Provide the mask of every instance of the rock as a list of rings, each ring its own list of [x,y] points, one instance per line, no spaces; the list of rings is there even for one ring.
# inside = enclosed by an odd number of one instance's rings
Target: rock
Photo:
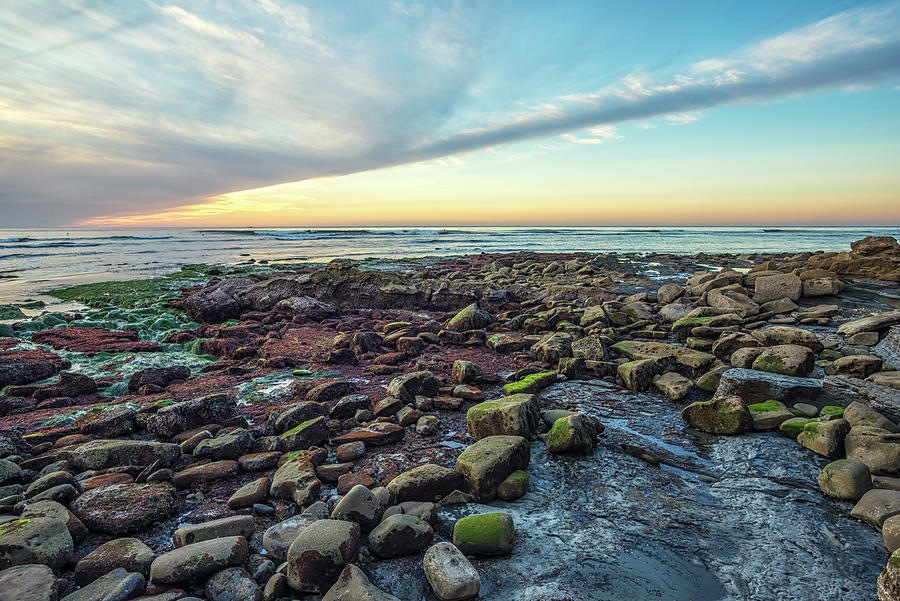
[[[708,353],[668,343],[656,342],[623,341],[613,344],[611,348],[633,360],[655,359],[665,366],[670,364],[680,372],[693,377],[703,373],[713,366],[716,357]]]
[[[317,520],[317,518],[307,513],[302,513],[275,524],[267,529],[263,535],[262,544],[268,554],[272,556],[277,562],[282,562],[286,560],[289,547],[300,532],[308,526]]]
[[[145,576],[149,574],[150,566],[154,558],[154,553],[149,547],[139,540],[134,538],[121,538],[112,540],[101,545],[80,560],[75,567],[75,580],[77,584],[84,585],[97,579],[117,568],[122,568],[128,572],[139,573]]]
[[[894,515],[900,514],[900,491],[877,489],[872,489],[865,493],[856,504],[850,514],[851,518],[869,523],[880,528],[885,520]]]
[[[360,410],[370,410],[372,406],[370,398],[364,394],[354,394],[341,397],[330,411],[330,417],[334,419],[347,419],[352,417]]]
[[[875,346],[879,341],[879,336],[878,332],[861,332],[848,337],[847,336],[846,343],[852,346]]]
[[[823,381],[813,378],[803,378],[787,376],[747,369],[729,369],[722,374],[715,397],[738,395],[747,403],[756,403],[772,399],[784,402],[795,402],[801,399],[811,399],[816,398],[821,394],[823,387]]]
[[[712,307],[740,315],[742,317],[746,317],[758,314],[759,310],[758,304],[749,297],[743,293],[731,290],[727,290],[713,289],[707,295],[707,304]]]
[[[0,352],[0,389],[10,385],[23,385],[37,382],[56,375],[63,369],[70,367],[70,362],[49,351],[43,350],[9,350]]]
[[[866,378],[866,381],[883,387],[892,388],[896,390],[900,390],[900,371],[882,371],[873,374]]]
[[[239,567],[230,567],[216,573],[206,582],[205,588],[206,596],[209,601],[261,601],[263,592],[261,588],[247,570]]]
[[[426,551],[423,563],[425,574],[428,581],[437,597],[443,601],[458,601],[476,596],[480,590],[481,582],[479,574],[459,549],[449,542],[443,542],[435,544]]]
[[[202,290],[185,298],[183,302],[183,308],[188,315],[197,321],[203,323],[220,323],[240,317],[242,311],[239,303],[230,293],[228,288],[236,285],[226,281],[220,287]],[[245,280],[249,285],[253,281],[246,278],[234,278],[234,280]]]
[[[735,352],[741,349],[750,348],[759,348],[763,346],[761,342],[749,334],[741,332],[734,332],[724,334],[717,339],[711,349],[714,356],[722,361],[729,361]]]
[[[693,387],[693,383],[688,379],[681,375],[675,372],[667,372],[659,376],[653,377],[653,385],[665,396],[671,400],[675,401],[680,400],[687,396]]]
[[[127,389],[129,394],[136,394],[145,386],[151,386],[163,389],[167,388],[171,384],[177,381],[183,381],[189,379],[191,375],[190,367],[184,366],[171,366],[160,368],[151,368],[140,370],[134,373],[129,380]]]
[[[805,346],[815,353],[822,352],[823,346],[814,333],[806,329],[784,326],[770,326],[770,327],[754,330],[752,336],[761,342],[766,346],[791,345]]]
[[[827,496],[841,500],[856,502],[871,486],[871,479],[868,467],[863,463],[850,459],[843,459],[829,463],[824,467],[818,478],[818,486]]]
[[[887,365],[891,366],[895,369],[900,369],[900,327],[896,326],[890,328],[876,345],[872,348],[872,352],[883,360]]]
[[[499,555],[509,555],[512,551],[515,539],[515,530],[512,518],[508,513],[497,512],[493,513],[473,515],[462,518],[457,521],[453,530],[453,544],[466,555],[486,556]]]
[[[115,535],[128,534],[142,530],[155,522],[168,519],[174,508],[173,490],[170,485],[162,483],[151,483],[135,484],[116,484],[93,489],[82,494],[71,504],[71,510],[90,530]]]
[[[879,601],[897,601],[900,597],[900,552],[894,551],[888,561],[886,566],[877,579],[877,597]]]
[[[180,527],[173,534],[173,539],[176,548],[216,538],[242,536],[249,540],[255,530],[255,522],[252,516],[246,515],[237,515],[213,520],[193,525]]]
[[[873,426],[858,425],[851,428],[845,439],[846,455],[848,459],[854,459],[866,465],[873,474],[880,475],[900,475],[900,434],[887,431]]]
[[[897,515],[887,518],[882,525],[882,534],[885,545],[889,552],[894,553],[900,546],[900,517]]]
[[[413,501],[433,501],[438,497],[443,497],[454,491],[463,487],[464,483],[463,475],[459,472],[445,467],[432,464],[425,464],[412,469],[399,475],[388,483],[387,488],[394,496],[398,502]]]
[[[864,380],[846,376],[826,376],[821,382],[822,388],[820,400],[825,403],[835,405],[847,406],[854,402],[864,403],[894,421],[900,420],[900,391]]]
[[[573,357],[587,360],[600,361],[605,361],[608,357],[608,352],[600,336],[593,335],[589,335],[573,342],[571,346]]]
[[[756,358],[766,349],[762,348],[742,348],[735,351],[730,357],[729,361],[734,368],[752,368],[752,365]]]
[[[473,303],[461,310],[452,318],[446,324],[445,329],[459,332],[477,329],[482,329],[491,324],[494,320],[493,316],[486,311],[479,309],[477,305]]]
[[[23,476],[23,473],[21,469],[17,464],[5,459],[0,459],[0,486],[21,480]]]
[[[161,555],[152,562],[150,570],[150,580],[155,584],[177,584],[198,581],[229,567],[239,567],[247,561],[248,547],[246,539],[242,535],[208,540],[184,546]]]
[[[882,360],[876,356],[868,355],[851,355],[841,357],[833,361],[826,371],[829,375],[841,375],[850,376],[863,379],[876,372],[882,369]]]
[[[276,417],[274,423],[275,432],[281,434],[303,423],[328,414],[328,409],[325,404],[308,401],[303,401],[290,406]]]
[[[88,356],[92,356],[102,352],[110,353],[127,352],[157,352],[163,350],[157,342],[147,342],[139,340],[137,331],[112,331],[100,328],[86,327],[69,327],[41,331],[32,333],[32,343],[47,345],[57,350],[64,350],[82,353]]]
[[[275,304],[275,310],[279,313],[287,315],[293,318],[302,317],[314,321],[321,321],[338,313],[337,307],[309,296],[292,296],[284,299]]]
[[[303,508],[316,500],[321,488],[321,482],[317,479],[313,465],[308,461],[299,459],[286,462],[278,468],[273,476],[269,494],[274,497],[292,501]]]
[[[505,354],[519,351],[529,347],[530,343],[525,340],[521,335],[516,334],[498,333],[489,337],[486,342],[487,347],[499,354]]]
[[[785,421],[794,417],[794,415],[783,403],[773,400],[762,403],[748,405],[748,409],[753,419],[753,429],[758,431],[773,430],[778,428]]]
[[[339,462],[351,462],[366,456],[366,448],[363,442],[358,441],[339,445],[336,449],[336,457]]]
[[[686,317],[689,312],[694,308],[689,305],[678,303],[670,303],[660,308],[658,315],[667,322],[675,322]]]
[[[321,593],[333,585],[346,564],[353,561],[357,554],[359,543],[359,527],[351,522],[325,519],[315,521],[299,533],[289,548],[287,558],[287,574],[290,587],[299,592]]]
[[[778,274],[758,277],[755,281],[753,300],[757,303],[764,303],[784,298],[786,298],[792,301],[796,301],[801,297],[802,291],[802,281],[797,275],[791,274]]]
[[[306,394],[306,400],[310,402],[321,403],[325,403],[355,393],[357,388],[355,383],[345,380],[332,380],[318,385],[311,389]]]
[[[519,380],[504,385],[504,392],[508,397],[517,394],[535,394],[554,383],[557,378],[557,373],[553,371],[541,371],[535,373],[529,374]]]
[[[472,382],[483,373],[474,362],[462,360],[455,360],[452,366],[451,376],[454,382],[461,384],[467,384]]]
[[[368,547],[375,556],[385,558],[391,558],[418,553],[432,542],[434,535],[432,527],[424,520],[416,516],[404,514],[394,514],[387,517],[370,532],[368,539]]]
[[[854,253],[863,256],[868,256],[880,254],[896,255],[900,254],[900,245],[894,237],[890,236],[866,236],[865,238],[851,243],[851,248]]]
[[[130,440],[96,440],[79,446],[72,450],[61,450],[58,454],[59,458],[70,462],[79,470],[96,470],[117,466],[140,465],[149,465],[158,461],[161,466],[168,466],[172,465],[181,458],[181,449],[177,444]]]
[[[57,601],[58,591],[58,585],[57,580],[49,566],[36,564],[27,564],[0,570],[0,601]]]
[[[763,350],[752,363],[752,369],[790,376],[806,376],[811,372],[814,366],[815,356],[813,352],[805,346],[790,344],[769,347]]]
[[[164,407],[147,420],[147,430],[152,434],[160,438],[169,439],[180,433],[208,424],[223,424],[239,416],[235,401],[225,394],[221,393],[181,402]]]
[[[137,419],[137,414],[134,410],[127,407],[112,407],[104,410],[89,412],[78,418],[73,424],[84,434],[88,434],[104,438],[112,438],[130,433],[136,429]]]
[[[798,305],[794,302],[787,298],[782,298],[760,304],[760,311],[763,313],[783,314],[790,313],[799,309]]]
[[[38,401],[61,397],[77,397],[96,393],[98,389],[96,382],[91,378],[82,374],[71,372],[61,372],[57,383],[51,386],[44,388],[38,388],[31,396]]]
[[[497,496],[503,500],[508,501],[513,501],[523,496],[528,492],[530,481],[528,473],[523,470],[517,470],[511,474],[498,485],[497,490]]]
[[[572,345],[574,338],[572,335],[564,332],[555,332],[547,335],[530,347],[530,353],[535,360],[554,365],[558,363],[561,358],[573,356],[572,349]]]
[[[849,336],[863,332],[870,331],[883,331],[892,326],[900,324],[900,309],[897,309],[872,315],[868,317],[843,323],[837,329],[837,333],[844,336]]]
[[[36,518],[23,517],[0,524],[0,569],[29,564],[45,564],[56,570],[62,568],[68,561],[74,549],[74,544],[66,522],[51,518]]]
[[[666,365],[654,359],[641,359],[620,364],[617,368],[617,375],[622,381],[625,387],[634,391],[644,391],[649,390],[652,386],[654,378],[663,373],[666,369]]]
[[[263,477],[248,483],[239,488],[226,502],[229,508],[238,509],[251,507],[256,504],[264,502],[267,498],[271,484],[271,479],[267,477]]]
[[[343,570],[335,583],[323,597],[321,601],[400,601],[399,599],[380,590],[371,583],[362,570],[352,564],[348,564]]]
[[[415,397],[419,395],[429,397],[437,395],[441,384],[430,371],[417,371],[394,378],[389,384],[387,388],[387,392],[388,396],[396,397],[401,399],[407,403],[411,403],[415,401]]]
[[[365,428],[357,429],[342,435],[333,438],[331,442],[338,445],[351,442],[362,442],[369,446],[379,446],[391,444],[398,442],[404,438],[406,432],[405,428],[398,425],[386,422],[376,422]]]
[[[236,461],[232,460],[223,460],[192,466],[187,468],[174,474],[171,479],[172,484],[178,488],[189,488],[194,484],[219,480],[231,477],[235,475],[239,472],[239,467]]]
[[[306,450],[314,446],[318,446],[325,442],[328,438],[329,433],[325,417],[321,416],[302,423],[280,435],[278,444],[279,450],[284,452],[300,450]]]
[[[834,459],[840,458],[844,453],[844,439],[850,429],[849,423],[843,419],[824,421],[810,421],[805,424],[803,429],[798,435],[797,440],[800,444],[820,455]]]
[[[64,505],[52,500],[41,500],[43,501],[29,502],[19,517],[23,519],[48,518],[65,523],[68,530],[73,541],[76,545],[83,541],[89,534],[87,529],[83,523],[70,511]]]
[[[738,396],[718,396],[709,401],[697,401],[684,408],[681,413],[682,418],[692,427],[698,430],[714,434],[736,434],[749,430],[753,425],[753,419],[743,400]]]
[[[359,525],[362,530],[368,531],[375,527],[380,522],[384,509],[378,499],[366,486],[358,484],[345,494],[335,506],[331,514],[332,520],[343,520],[353,522]]]
[[[142,594],[146,586],[145,576],[141,573],[129,572],[123,568],[116,568],[82,588],[64,597],[61,601],[126,601]]]
[[[657,291],[657,301],[661,304],[666,305],[671,303],[685,294],[685,287],[672,283],[667,283],[662,285],[661,285]]]
[[[207,458],[215,460],[228,459],[235,459],[247,453],[253,446],[254,441],[253,437],[247,429],[238,429],[230,433],[201,441],[194,449],[193,453],[194,457],[201,458]]]
[[[465,416],[470,434],[477,440],[488,436],[501,435],[526,436],[534,431],[539,420],[538,405],[536,397],[530,394],[518,394],[495,400],[484,402],[470,407]]]
[[[489,501],[497,497],[497,487],[513,472],[526,469],[530,460],[530,445],[525,438],[517,436],[491,436],[482,439],[466,448],[457,459],[456,470],[463,475],[467,489],[483,502]]]
[[[589,455],[593,453],[597,435],[594,424],[583,414],[578,413],[557,419],[545,438],[545,443],[549,451],[555,453],[575,453]]]

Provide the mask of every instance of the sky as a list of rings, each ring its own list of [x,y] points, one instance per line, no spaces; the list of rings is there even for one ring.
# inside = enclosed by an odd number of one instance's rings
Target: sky
[[[900,2],[794,1],[609,2],[605,1],[301,1],[283,0],[176,1],[6,0],[0,4],[0,227],[472,225],[900,224]]]

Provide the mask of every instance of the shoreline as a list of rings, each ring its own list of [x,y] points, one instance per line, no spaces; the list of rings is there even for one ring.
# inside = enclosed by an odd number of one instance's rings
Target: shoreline
[[[768,598],[789,593],[801,599],[870,595],[889,555],[876,528],[844,517],[854,505],[815,483],[826,464],[844,456],[843,438],[863,432],[840,415],[854,404],[900,421],[900,383],[879,351],[900,334],[895,307],[900,248],[870,240],[850,253],[698,254],[494,253],[416,261],[332,262],[322,265],[190,265],[173,274],[148,280],[90,284],[56,292],[86,308],[0,321],[0,441],[17,449],[12,462],[26,468],[0,501],[0,514],[24,515],[38,494],[71,509],[85,530],[55,571],[75,591],[78,568],[99,545],[127,535],[137,538],[157,562],[173,561],[173,534],[181,527],[220,518],[246,529],[250,549],[268,559],[274,551],[260,535],[302,514],[307,521],[356,520],[363,533],[359,565],[377,587],[405,601],[429,595],[419,544],[403,539],[400,558],[381,558],[373,525],[392,513],[431,532],[429,540],[455,541],[454,526],[461,518],[502,511],[515,522],[515,543],[497,557],[469,551],[486,599],[591,599],[599,581],[620,592],[638,584],[666,599]],[[516,465],[467,465],[466,449],[516,436]],[[378,518],[340,513],[350,495],[378,501]],[[879,479],[854,492],[889,491],[900,466],[872,466]],[[498,486],[519,469],[530,474],[530,486],[497,500]],[[542,549],[584,572],[574,579],[535,558]],[[55,486],[33,485],[50,464],[67,474]],[[164,504],[145,507],[133,500],[151,490]],[[817,534],[823,527],[847,543],[838,549]],[[167,590],[155,567],[148,572],[154,592]],[[809,549],[816,561],[798,563],[794,545]],[[838,428],[842,450],[830,447],[826,432]],[[279,575],[268,574],[253,585],[262,588]],[[193,585],[172,576],[189,593]]]

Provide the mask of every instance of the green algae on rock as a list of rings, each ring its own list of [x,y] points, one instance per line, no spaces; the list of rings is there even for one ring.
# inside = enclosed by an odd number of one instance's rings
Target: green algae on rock
[[[550,385],[556,380],[557,372],[549,371],[543,371],[526,376],[520,380],[503,385],[504,391],[507,395],[511,395],[523,393],[536,393]]]
[[[453,544],[461,550],[464,554],[480,556],[507,555],[512,552],[515,539],[515,530],[512,518],[509,514],[501,512],[474,515],[462,518],[455,523],[453,531]]]

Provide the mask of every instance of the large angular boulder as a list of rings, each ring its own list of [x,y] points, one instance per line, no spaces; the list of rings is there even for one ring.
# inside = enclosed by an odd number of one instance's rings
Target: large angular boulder
[[[360,533],[359,526],[351,522],[326,519],[314,522],[300,532],[289,548],[287,558],[287,573],[289,586],[297,592],[321,593],[333,586],[345,565],[353,561],[357,555]]]
[[[122,535],[140,531],[155,522],[169,519],[174,509],[173,487],[165,483],[127,483],[110,485],[92,489],[80,495],[71,505],[71,510],[90,530],[115,535]]]
[[[796,345],[805,346],[815,353],[819,353],[823,349],[823,345],[818,339],[814,332],[800,328],[785,326],[772,326],[755,330],[751,335],[766,346],[789,345]]]
[[[864,318],[843,323],[837,329],[837,333],[845,336],[849,336],[863,332],[870,331],[880,331],[887,330],[889,327],[900,324],[900,309],[896,309],[869,316]]]
[[[796,439],[802,445],[820,455],[834,459],[838,459],[844,455],[844,440],[850,429],[849,423],[843,419],[823,421],[812,420],[806,423]]]
[[[273,497],[289,500],[302,507],[306,506],[317,500],[321,487],[321,483],[316,476],[315,467],[307,460],[298,459],[285,462],[278,468],[273,476],[269,494]]]
[[[0,601],[56,601],[58,597],[58,583],[56,577],[48,566],[37,564],[26,564],[0,570]]]
[[[278,449],[284,452],[302,450],[306,450],[314,446],[322,445],[328,438],[329,432],[324,415],[316,418],[303,422],[280,435],[278,439]]]
[[[335,506],[331,514],[331,519],[349,521],[358,524],[363,530],[368,531],[375,527],[381,520],[384,509],[379,500],[370,489],[361,484],[357,484],[341,498]]]
[[[544,363],[557,364],[561,358],[572,356],[572,345],[574,338],[571,334],[560,332],[556,332],[545,336],[530,348],[530,352],[533,358]]]
[[[397,476],[387,484],[387,488],[394,496],[398,502],[415,501],[434,501],[436,497],[443,497],[458,489],[462,488],[464,484],[463,475],[458,471],[434,464],[426,464],[414,468]]]
[[[892,516],[900,514],[900,491],[881,489],[872,489],[863,495],[851,511],[850,516],[854,519],[870,523],[880,529],[885,520]]]
[[[423,561],[424,570],[427,579],[437,597],[443,601],[458,601],[475,597],[481,588],[481,580],[477,571],[459,549],[450,542],[441,542],[432,546],[426,551]]]
[[[208,424],[222,424],[239,416],[235,401],[226,394],[220,393],[181,402],[162,408],[153,416],[147,420],[147,430],[152,434],[160,438],[169,439],[180,433]]]
[[[182,456],[181,448],[177,444],[132,440],[95,440],[79,446],[75,449],[59,451],[58,458],[72,462],[77,470],[96,470],[118,466],[149,465],[158,461],[162,467],[174,465]]]
[[[212,520],[178,528],[173,534],[173,538],[176,548],[212,539],[233,536],[242,536],[249,540],[255,530],[255,522],[253,517],[248,515],[237,515]]]
[[[328,409],[327,404],[308,401],[303,401],[289,406],[284,410],[277,414],[274,420],[274,426],[276,434],[281,434],[296,427],[301,424],[322,416],[328,415]]]
[[[858,461],[866,465],[873,474],[894,476],[900,474],[900,434],[872,426],[858,425],[851,428],[845,439],[845,449],[847,458]]]
[[[394,378],[389,384],[387,388],[387,392],[388,396],[399,398],[408,403],[414,402],[416,396],[422,396],[431,397],[436,395],[441,385],[440,381],[429,371],[417,371]]]
[[[796,301],[801,297],[802,291],[802,281],[797,275],[791,274],[778,274],[774,275],[761,276],[755,279],[754,292],[753,300],[760,304],[784,298],[788,298],[792,301]]]
[[[483,502],[489,501],[497,497],[497,488],[509,475],[518,470],[524,470],[530,461],[530,445],[525,438],[518,436],[507,436],[502,435],[486,437],[467,447],[457,458],[456,470],[463,475],[467,489]]]
[[[417,516],[406,514],[393,514],[387,517],[370,532],[368,539],[368,548],[376,557],[391,558],[418,553],[432,542],[434,535],[432,527],[424,520]]]
[[[33,518],[23,517],[0,524],[0,569],[4,570],[11,567],[32,564],[41,564],[49,566],[55,570],[64,567],[74,550],[74,544],[66,522],[51,518]]]
[[[522,436],[527,436],[535,430],[540,418],[537,397],[530,394],[517,394],[491,401],[480,403],[469,408],[466,415],[468,429],[473,438],[477,440],[489,436],[503,435]]]
[[[494,320],[493,316],[488,312],[478,308],[477,304],[474,303],[461,310],[452,318],[447,323],[445,327],[447,330],[460,332],[469,330],[482,329],[491,324]]]
[[[382,591],[372,584],[362,570],[353,564],[348,564],[343,570],[334,584],[323,597],[321,601],[401,601],[396,597]]]
[[[129,394],[137,394],[144,386],[151,386],[155,388],[164,389],[174,382],[186,380],[191,376],[190,368],[182,365],[159,368],[151,368],[140,370],[134,373],[129,380],[127,389]]]
[[[808,347],[794,344],[785,344],[766,348],[754,359],[751,369],[790,376],[798,376],[802,377],[808,375],[814,367],[815,355]]]
[[[708,401],[697,401],[684,408],[681,413],[682,418],[692,427],[698,430],[714,434],[737,434],[753,428],[753,419],[745,403],[739,396],[718,396]]]
[[[821,395],[824,383],[820,379],[794,377],[742,368],[734,368],[726,371],[722,374],[714,396],[739,396],[747,403],[755,403],[762,402],[772,399],[780,401],[793,403],[803,399],[815,399]]]

